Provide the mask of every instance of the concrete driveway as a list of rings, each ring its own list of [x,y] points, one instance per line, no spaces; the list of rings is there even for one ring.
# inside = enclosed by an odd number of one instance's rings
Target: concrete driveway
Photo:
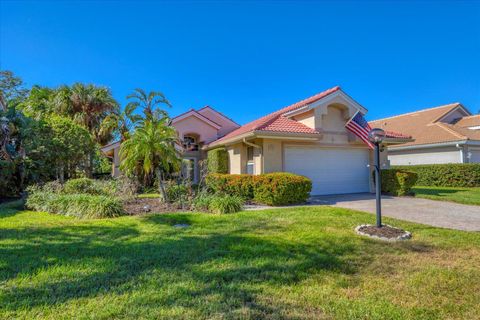
[[[409,197],[400,197],[382,196],[382,214],[389,217],[440,227],[460,230],[473,231],[480,231],[480,206],[465,205],[448,202]],[[353,194],[326,196],[313,196],[309,202],[313,205],[328,205],[338,207],[353,209],[366,212],[375,213],[375,194]]]

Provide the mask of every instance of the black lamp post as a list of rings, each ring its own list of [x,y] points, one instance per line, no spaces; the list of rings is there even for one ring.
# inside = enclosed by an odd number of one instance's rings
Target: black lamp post
[[[375,175],[376,197],[376,225],[378,228],[382,227],[381,214],[381,179],[380,156],[380,146],[382,142],[385,137],[385,131],[378,128],[373,128],[369,133],[369,140],[374,144],[375,148],[375,159],[374,163]]]

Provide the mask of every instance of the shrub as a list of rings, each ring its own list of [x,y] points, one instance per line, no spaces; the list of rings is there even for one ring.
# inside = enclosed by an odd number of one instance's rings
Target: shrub
[[[209,174],[206,178],[206,183],[207,187],[211,189],[215,193],[227,194],[232,195],[236,195],[241,197],[246,200],[252,200],[254,197],[254,188],[253,177],[255,176],[244,174]]]
[[[19,190],[18,184],[15,179],[15,166],[13,162],[6,161],[0,160],[0,196],[17,196],[20,192],[20,188]]]
[[[426,186],[453,187],[480,187],[480,163],[471,163],[469,164],[439,164],[425,165],[403,166],[395,166],[394,168],[417,173],[418,177],[417,185]]]
[[[168,184],[166,188],[166,193],[169,201],[175,202],[184,198],[189,195],[189,190],[188,186],[181,184]]]
[[[194,199],[192,205],[192,209],[196,210],[197,211],[202,211],[206,212],[209,211],[209,207],[213,196],[205,193],[199,193]]]
[[[112,180],[97,180],[86,178],[79,178],[75,179],[71,179],[66,182],[63,189],[64,193],[71,194],[83,194],[98,195],[113,196],[116,192],[116,183]]]
[[[259,175],[247,175],[211,174],[207,176],[206,182],[208,187],[215,193],[226,194],[239,196],[246,200],[254,200],[260,203],[271,205],[282,205],[303,203],[308,199],[312,186],[311,182],[308,178],[290,173],[279,172]]]
[[[234,195],[215,195],[211,197],[209,205],[209,211],[219,214],[234,213],[242,210],[244,201],[244,199],[238,196]]]
[[[254,200],[260,203],[271,205],[283,205],[303,203],[308,199],[312,188],[311,180],[303,176],[292,174],[290,173],[279,172],[275,173],[272,173],[254,176]]]
[[[118,199],[111,197],[99,195],[79,194],[61,194],[44,191],[36,189],[38,190],[30,190],[30,194],[26,202],[27,208],[38,211],[42,211],[70,216],[74,216],[80,218],[108,218],[120,216],[124,214],[122,204]]]
[[[234,213],[242,210],[243,206],[244,199],[238,196],[233,195],[219,194],[212,195],[204,194],[200,194],[194,199],[193,204],[193,209],[200,211],[207,211],[219,214]]]
[[[415,184],[417,180],[417,174],[412,172],[405,171],[396,169],[386,169],[382,170],[381,174],[382,192],[397,196],[402,196],[406,195],[411,194],[411,189]]]
[[[225,149],[221,148],[219,148],[208,151],[207,157],[208,165],[208,172],[211,173],[217,173],[224,174],[228,173],[228,153]]]

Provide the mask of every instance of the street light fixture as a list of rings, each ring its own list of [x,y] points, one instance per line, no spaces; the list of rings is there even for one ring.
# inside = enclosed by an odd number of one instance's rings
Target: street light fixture
[[[381,179],[380,156],[380,146],[385,137],[385,131],[379,128],[373,128],[369,133],[369,140],[374,144],[375,148],[375,159],[374,163],[375,175],[376,197],[376,225],[378,228],[382,227],[381,214]]]

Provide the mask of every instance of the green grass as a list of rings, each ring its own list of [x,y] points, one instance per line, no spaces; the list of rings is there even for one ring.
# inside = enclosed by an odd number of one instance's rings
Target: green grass
[[[17,204],[0,207],[0,318],[49,319],[274,319],[476,319],[480,313],[478,294],[480,290],[480,234],[441,229],[388,219],[384,222],[413,231],[413,240],[400,243],[388,243],[357,236],[352,229],[358,224],[374,222],[374,215],[344,209],[325,207],[307,207],[235,213],[230,215],[215,215],[191,213],[154,215],[87,221],[64,216],[20,210]],[[177,223],[188,223],[191,227],[184,229],[173,228]]]
[[[416,197],[424,198],[434,200],[448,201],[460,203],[465,204],[476,205],[480,205],[480,188],[474,188],[452,187],[437,187],[415,186],[412,190],[415,194]]]

